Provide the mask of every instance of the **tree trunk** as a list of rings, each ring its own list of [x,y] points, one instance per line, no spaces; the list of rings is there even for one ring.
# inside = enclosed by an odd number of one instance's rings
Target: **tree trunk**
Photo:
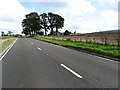
[[[56,26],[56,36],[58,36],[58,28]]]
[[[50,36],[51,35],[55,34],[54,33],[53,28],[51,28]]]
[[[45,35],[47,35],[47,29],[45,27]]]

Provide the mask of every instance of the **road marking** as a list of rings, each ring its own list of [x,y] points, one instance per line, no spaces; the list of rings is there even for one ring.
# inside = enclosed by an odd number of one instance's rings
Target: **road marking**
[[[38,47],[38,50],[42,50],[42,49]]]
[[[78,74],[74,71],[63,64],[60,65],[69,71],[76,76],[80,78],[84,78]]]
[[[47,55],[48,55],[48,54],[47,53]]]
[[[120,63],[120,62],[109,59],[97,56],[93,56],[101,59],[103,59],[109,61],[116,63]]]
[[[7,46],[9,47],[5,53],[4,53],[0,59],[0,62],[10,50],[16,42],[18,39],[18,38],[9,46],[11,47]]]
[[[33,44],[32,42],[31,44]]]
[[[82,54],[84,54],[94,57],[106,60],[107,61],[109,61],[119,64],[120,62],[116,61],[106,58],[94,55],[93,55],[86,53],[82,52]]]

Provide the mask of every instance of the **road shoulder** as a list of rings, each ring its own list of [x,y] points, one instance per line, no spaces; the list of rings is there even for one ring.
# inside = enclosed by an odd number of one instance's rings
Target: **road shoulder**
[[[18,39],[19,38],[16,39],[5,49],[0,53],[0,60],[1,62],[2,58],[10,49],[15,43]]]

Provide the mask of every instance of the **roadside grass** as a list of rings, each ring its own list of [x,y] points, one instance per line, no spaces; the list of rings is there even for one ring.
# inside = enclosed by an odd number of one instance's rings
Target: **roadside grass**
[[[79,42],[75,42],[63,40],[58,40],[52,39],[41,37],[31,37],[34,39],[40,40],[52,43],[64,46],[69,47],[71,47],[80,49],[85,50],[91,52],[100,54],[110,56],[117,58],[120,58],[120,47],[113,45],[105,45],[93,43]]]
[[[14,37],[10,37],[12,38],[7,38],[9,39],[3,42],[0,42],[0,52],[1,52],[9,46],[16,38]]]

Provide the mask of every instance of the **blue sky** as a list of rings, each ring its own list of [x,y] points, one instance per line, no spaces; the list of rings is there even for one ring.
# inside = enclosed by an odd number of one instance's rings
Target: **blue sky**
[[[7,32],[9,30],[13,31],[15,33],[19,33],[22,31],[21,22],[26,14],[30,13],[31,12],[36,12],[39,14],[50,12],[56,13],[60,15],[65,18],[65,22],[64,27],[59,31],[64,32],[66,29],[72,32],[76,31],[78,33],[88,33],[92,32],[110,30],[117,29],[118,27],[118,1],[120,0],[2,0],[0,2],[0,30]]]
[[[47,4],[47,2],[20,2],[21,4],[22,5],[26,8],[33,9],[33,11],[37,12],[39,14],[46,13],[50,11],[50,12],[54,12],[55,10],[55,8],[53,7],[49,7],[43,4]]]

